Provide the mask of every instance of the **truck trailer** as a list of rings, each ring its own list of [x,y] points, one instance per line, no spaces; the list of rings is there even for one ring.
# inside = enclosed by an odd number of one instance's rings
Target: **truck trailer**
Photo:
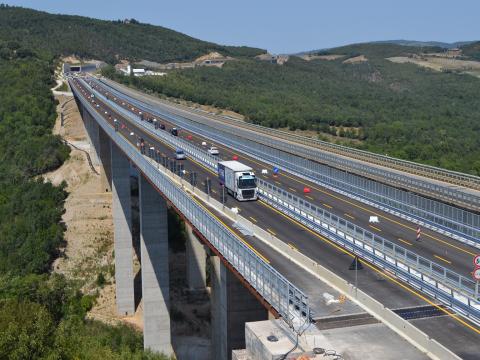
[[[223,161],[218,163],[218,176],[220,184],[224,186],[228,193],[238,200],[241,201],[258,200],[258,191],[256,178],[252,168],[237,161]]]

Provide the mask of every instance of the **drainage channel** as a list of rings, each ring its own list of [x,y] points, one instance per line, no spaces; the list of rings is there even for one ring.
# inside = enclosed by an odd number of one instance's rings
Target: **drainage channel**
[[[315,319],[315,326],[320,330],[324,330],[342,328],[380,323],[380,321],[367,313],[361,313],[357,314],[353,314],[338,316],[332,316]],[[399,316],[406,320],[410,320],[434,317],[443,316],[446,314],[439,308],[446,308],[442,305],[437,306],[426,305],[424,306],[419,306],[392,310]]]
[[[397,314],[406,320],[410,320],[440,316],[447,315],[441,310],[446,308],[446,306],[442,305],[435,306],[431,305],[422,306],[407,308],[398,309],[392,310]]]
[[[315,319],[315,326],[320,330],[324,330],[342,328],[379,323],[380,321],[375,318],[371,315],[367,313],[360,313],[358,314],[353,314],[337,316],[332,316],[321,318]]]

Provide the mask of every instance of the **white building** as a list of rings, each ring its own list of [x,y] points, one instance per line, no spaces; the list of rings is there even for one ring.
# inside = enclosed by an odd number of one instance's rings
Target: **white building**
[[[136,76],[144,76],[146,73],[145,69],[132,69],[133,75]]]

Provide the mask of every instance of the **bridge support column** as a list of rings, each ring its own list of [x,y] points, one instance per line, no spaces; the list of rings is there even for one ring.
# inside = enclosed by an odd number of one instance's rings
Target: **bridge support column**
[[[187,285],[190,290],[205,290],[206,286],[206,252],[204,246],[195,235],[192,230],[192,228],[189,224],[185,224],[187,232],[186,251],[186,271]]]
[[[166,202],[142,175],[139,179],[140,215],[141,267],[144,327],[144,347],[157,352],[161,352],[168,356],[172,355],[169,307],[169,280],[168,247],[168,226]]]
[[[131,225],[131,198],[130,175],[130,167],[129,160],[116,145],[112,144],[111,149],[112,183],[112,203],[114,230],[115,264],[116,294],[117,310],[120,315],[133,315],[135,311],[134,290],[133,257],[133,253]]]
[[[86,131],[88,139],[90,143],[91,147],[90,155],[94,166],[98,166],[100,164],[99,157],[97,151],[98,151],[96,138],[95,134],[98,134],[99,129],[98,125],[89,112],[84,109],[82,103],[76,102],[80,110],[80,113],[82,117]]]
[[[211,276],[212,286],[211,313],[212,335],[212,353],[215,359],[222,360],[232,359],[232,350],[245,348],[245,323],[255,321],[268,320],[268,312],[263,306],[244,286],[232,272],[228,270],[217,256],[211,256],[212,270]]]
[[[98,124],[94,118],[89,114],[89,117],[91,129],[90,135],[92,144],[95,151],[96,159],[97,159],[97,163],[100,163],[100,154],[99,156],[100,149],[100,145],[99,132],[100,128]]]
[[[84,110],[82,105],[77,102],[79,108],[83,109],[81,112],[87,136],[91,146],[89,153],[94,166],[102,165],[101,178],[102,178],[101,191],[111,191],[112,176],[111,163],[111,140],[102,128],[98,124],[95,119],[91,116],[89,112]]]
[[[102,165],[103,171],[101,172],[105,190],[111,191],[112,172],[111,168],[112,164],[111,159],[111,141],[107,134],[106,134],[104,130],[97,125],[99,137],[99,149],[100,161]]]

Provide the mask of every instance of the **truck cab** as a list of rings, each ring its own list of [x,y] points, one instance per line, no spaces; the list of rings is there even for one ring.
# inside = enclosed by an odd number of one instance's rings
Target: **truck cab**
[[[245,172],[240,174],[236,180],[238,189],[237,192],[237,199],[240,200],[251,200],[249,199],[256,200],[257,198],[257,181],[255,176],[253,172]]]
[[[238,200],[241,201],[257,200],[258,196],[257,181],[252,168],[237,161],[224,161],[218,163],[218,175],[220,184],[224,186],[228,193]]]

